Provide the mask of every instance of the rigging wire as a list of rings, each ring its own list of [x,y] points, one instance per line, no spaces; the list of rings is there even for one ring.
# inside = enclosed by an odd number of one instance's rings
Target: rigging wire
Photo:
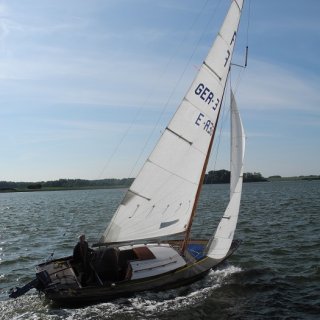
[[[248,47],[249,45],[249,32],[250,28],[251,12],[251,0],[249,0],[248,11],[247,27],[246,32],[246,43]]]
[[[65,229],[62,235],[62,237],[65,237],[67,233],[69,233],[70,230],[72,225],[73,225],[74,217],[74,216],[76,212],[79,213],[79,208],[78,208],[74,210],[73,209],[71,213],[72,213],[71,219],[69,223]],[[54,249],[47,258],[46,260],[45,258],[45,263],[47,263],[51,261],[52,260],[55,253],[56,249]]]
[[[113,151],[110,156],[100,173],[98,176],[100,179],[107,168],[108,168],[112,160],[125,140],[133,126],[136,122],[140,114],[142,109],[149,101],[152,95],[152,90],[145,100],[137,112],[135,116]],[[181,76],[175,86],[163,108],[149,137],[145,143],[137,159],[132,167],[129,177],[132,175],[137,165],[152,137],[163,115],[167,108],[169,103],[173,96],[177,88],[177,87],[186,71],[186,67]],[[166,65],[163,72],[157,80],[159,82],[163,77],[167,71],[169,66],[172,62],[176,56],[178,51],[182,46],[186,39],[190,34],[196,24],[202,15],[209,1],[210,0],[206,0],[204,4],[199,12],[197,16],[193,21],[189,28],[188,32],[186,34],[181,40],[177,46],[174,52],[171,56]],[[187,64],[188,67],[191,59],[194,55],[196,50],[199,46],[200,41],[198,41],[196,48],[192,54]],[[219,0],[215,8],[214,13],[216,13],[217,9],[222,1],[223,0]],[[201,40],[203,37],[204,32],[202,32]],[[212,18],[210,21],[212,22]]]
[[[245,61],[244,65],[232,64],[230,69],[229,76],[229,90],[233,89],[235,96],[244,75],[245,70],[247,66],[247,60],[248,54],[250,26],[251,8],[251,0],[249,0],[248,11],[247,23],[246,28],[246,44]],[[218,136],[218,141],[216,145],[216,148],[214,148],[213,152],[216,152],[213,163],[213,169],[211,170],[215,171],[218,159],[219,154],[219,150],[224,124],[227,120],[228,115],[230,112],[230,108],[227,108],[227,114],[225,110],[226,99],[224,99],[223,111],[222,115],[222,119]],[[235,66],[240,67],[240,70],[237,76],[237,80],[232,80],[232,65]]]
[[[166,102],[163,107],[154,127],[153,128],[151,133],[147,139],[139,155],[132,168],[129,176],[131,176],[133,173],[145,150],[151,139],[151,138],[159,124],[161,119],[169,104],[176,90],[187,70],[191,62],[191,61],[195,54],[204,36],[205,32],[208,28],[209,23],[211,23],[213,19],[213,16],[207,23],[199,39],[195,48],[189,58],[187,64],[172,90]],[[221,137],[222,134],[223,124],[226,120],[225,113],[225,108],[226,100],[228,99],[224,99],[223,106],[224,109],[222,114],[223,122],[221,127],[219,136]],[[220,137],[217,149],[218,148],[219,150],[220,141]],[[218,6],[217,4],[217,8],[220,4],[222,0],[220,0]],[[215,166],[216,166],[217,159],[216,159],[214,167]],[[216,11],[215,9],[214,14],[215,16],[217,9]],[[207,0],[206,3],[208,2]]]
[[[215,156],[211,158],[213,159],[213,160],[209,162],[213,162],[213,169],[211,170],[215,171],[218,159],[220,146],[221,141],[222,137],[222,133],[224,128],[225,123],[227,122],[227,118],[226,111],[228,115],[229,110],[230,109],[226,107],[227,101],[227,99],[223,99],[222,112],[221,118],[222,120],[220,125],[219,132],[217,139],[217,143],[215,145],[213,152],[215,152]],[[226,90],[225,95],[226,98],[229,90]],[[231,75],[229,78],[229,82],[231,77]],[[209,166],[209,164],[208,163],[207,170]],[[227,112],[226,110],[227,108]]]
[[[215,19],[218,9],[221,4],[223,0],[219,0],[216,5],[213,11],[213,15],[209,18],[203,29],[199,38],[185,66],[183,71],[180,76],[173,88],[168,98],[161,111],[149,137],[146,140],[143,147],[130,172],[129,177],[133,175],[134,170],[135,170],[149,143],[165,112],[179,85],[190,65],[191,61],[198,49],[208,27]],[[192,25],[189,31],[179,44],[178,49],[182,44],[186,41],[184,41],[190,33],[190,30],[193,28],[200,16],[202,17],[205,9],[209,1],[210,0],[206,0],[206,1]],[[170,61],[173,60],[173,56]],[[166,184],[165,180],[163,183]],[[165,198],[165,195],[162,197]]]
[[[132,121],[127,128],[109,157],[99,174],[97,178],[101,178],[104,173],[119,150],[121,145],[122,145],[131,130],[138,119],[141,113],[143,107],[147,105],[151,99],[152,95],[154,91],[150,90],[149,94],[146,97],[144,101],[139,108],[134,116]],[[156,81],[155,88],[166,73],[170,65],[176,56],[178,51],[182,46],[182,45],[190,34],[196,24],[200,18],[202,13],[210,0],[206,0],[202,8],[196,17],[191,24],[188,31],[175,48],[174,52],[168,60],[163,69],[163,71]],[[143,148],[143,149],[130,172],[129,177],[131,177],[132,173],[140,158],[147,144],[147,142]],[[157,126],[160,120],[158,120],[155,125],[155,127]],[[164,111],[162,111],[160,118],[163,115]],[[153,135],[155,128],[154,128],[151,135]],[[166,109],[168,103],[165,106]]]
[[[172,91],[160,115],[157,120],[157,122],[153,129],[151,134],[148,138],[142,150],[131,171],[129,176],[131,176],[132,175],[135,168],[142,156],[145,149],[150,141],[152,136],[162,117],[167,107],[175,92],[185,73],[190,64],[191,60],[195,54],[204,36],[205,32],[208,28],[208,25],[212,22],[213,18],[213,17],[209,19],[198,41],[196,46],[191,55],[186,65],[186,66],[177,82]],[[223,123],[226,122],[225,110],[226,100],[228,99],[224,99],[223,102],[223,112],[222,116],[223,122],[220,128],[220,132],[219,136],[220,137],[221,137],[223,128]],[[217,154],[214,168],[216,165],[218,155],[218,151]],[[217,148],[219,149],[220,141],[221,139],[219,138],[219,140]],[[217,6],[217,8],[220,4],[221,2],[220,0]],[[217,10],[214,10],[214,15],[215,15]],[[163,183],[166,184],[165,180]]]
[[[219,7],[222,1],[223,0],[219,0],[219,1],[216,5],[213,16],[209,19],[202,31],[201,35],[187,62],[181,74],[173,88],[166,102],[163,107],[153,128],[150,135],[146,140],[143,147],[130,172],[129,176],[132,176],[135,169],[144,153],[160,122],[166,110],[176,91],[187,71],[194,56],[198,49],[203,38],[204,38],[205,32],[208,28],[209,24],[213,21]],[[207,0],[200,11],[195,21],[192,25],[192,28],[203,12],[209,1]],[[181,41],[180,47],[184,41]],[[190,29],[189,32],[190,34]]]
[[[250,26],[251,14],[251,0],[249,0],[248,8],[248,12],[246,30],[246,50],[245,63],[242,67],[235,82],[234,89],[234,94],[236,94],[236,93],[244,75],[244,72],[247,66],[248,55],[249,41]]]

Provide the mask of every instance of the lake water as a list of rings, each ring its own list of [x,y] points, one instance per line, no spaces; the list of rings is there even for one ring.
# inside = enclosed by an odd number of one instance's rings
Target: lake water
[[[211,272],[203,279],[189,286],[159,293],[146,293],[138,294],[128,299],[119,299],[114,301],[76,309],[56,307],[33,291],[15,300],[8,299],[8,290],[15,286],[24,284],[33,279],[35,265],[49,258],[52,253],[54,258],[71,254],[79,233],[85,232],[90,243],[97,242],[126,190],[94,190],[51,192],[9,193],[0,195],[0,319],[178,319],[320,319],[320,181],[301,181],[295,182],[252,183],[244,185],[241,209],[236,236],[244,241],[238,250],[221,269]],[[228,185],[206,185],[203,189],[193,230],[193,235],[205,237],[211,235],[217,225],[228,200]]]

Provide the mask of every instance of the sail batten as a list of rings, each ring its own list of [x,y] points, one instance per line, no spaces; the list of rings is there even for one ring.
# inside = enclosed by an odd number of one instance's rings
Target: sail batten
[[[150,199],[147,197],[146,197],[143,195],[133,191],[131,188],[129,191],[136,196],[140,197],[149,201],[152,200]]]
[[[223,80],[222,79],[213,68],[211,68],[204,60],[203,64],[208,70],[209,71],[218,78],[219,81]]]
[[[179,138],[183,140],[189,144],[191,145],[194,143],[188,140],[184,137],[180,135],[173,130],[168,127],[166,129],[170,132],[175,135]]]
[[[132,194],[124,197],[129,201],[122,202],[99,242],[119,242],[160,237],[185,232],[189,223],[202,179],[204,167],[207,160],[220,111],[222,98],[231,61],[242,8],[242,1],[233,0],[218,35],[194,80],[173,117],[151,154],[134,181],[130,189],[139,195],[143,195],[146,199]]]

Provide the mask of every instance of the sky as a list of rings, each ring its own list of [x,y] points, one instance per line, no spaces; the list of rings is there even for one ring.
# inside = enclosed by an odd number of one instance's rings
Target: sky
[[[230,0],[68,0],[0,0],[0,181],[44,181],[65,178],[95,179],[132,177],[136,175],[178,106],[197,72],[215,37],[229,5]],[[242,65],[246,45],[249,46],[248,65],[245,70],[234,66],[231,77],[231,85],[236,88],[236,95],[247,137],[246,143],[245,172],[258,172],[267,177],[273,175],[290,176],[320,174],[320,1],[274,0],[246,0],[233,61]],[[222,117],[219,129],[218,146],[213,151],[208,170],[228,169],[228,138],[226,119]]]

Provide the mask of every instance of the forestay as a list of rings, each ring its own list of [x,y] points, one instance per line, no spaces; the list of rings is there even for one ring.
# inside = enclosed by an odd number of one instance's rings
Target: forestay
[[[240,116],[234,96],[231,90],[231,169],[230,192],[230,200],[228,205],[215,233],[214,238],[208,252],[208,256],[215,259],[220,259],[224,258],[230,249],[237,223],[240,205],[243,177],[243,164],[245,148],[245,136]]]
[[[105,232],[101,238],[99,243],[121,242],[155,238],[172,234],[182,233],[186,230],[199,184],[202,183],[201,175],[216,124],[232,56],[242,8],[243,0],[234,0],[231,5],[226,17],[213,45],[199,72],[172,119],[155,148],[144,165],[118,208]]]

